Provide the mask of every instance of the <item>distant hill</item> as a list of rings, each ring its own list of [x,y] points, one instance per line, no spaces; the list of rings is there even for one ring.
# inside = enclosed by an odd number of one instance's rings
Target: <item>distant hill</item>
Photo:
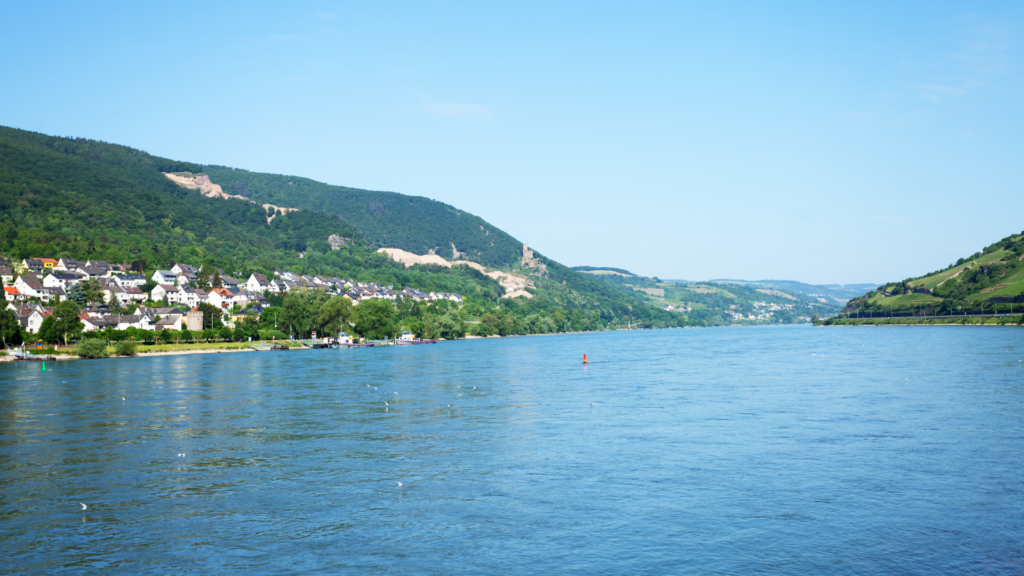
[[[688,310],[692,315],[700,314],[713,323],[733,324],[738,323],[786,323],[807,322],[816,312],[821,316],[836,313],[847,300],[837,301],[835,295],[842,292],[790,281],[769,281],[753,282],[738,280],[719,280],[707,282],[694,282],[682,280],[664,280],[639,276],[621,268],[582,266],[573,268],[595,276],[607,283],[626,287],[644,294],[659,307]]]
[[[571,268],[577,271],[599,275],[603,273],[607,273],[616,274],[624,276],[636,276],[636,275],[626,270],[618,268],[604,267],[581,266],[578,266]]]
[[[377,247],[398,248],[423,256],[431,251],[446,259],[457,259],[456,250],[467,258],[489,266],[502,267],[512,266],[522,254],[522,243],[479,217],[441,202],[422,197],[382,191],[373,191],[326,184],[297,176],[270,174],[210,165],[202,168],[213,183],[220,185],[225,193],[246,197],[258,202],[337,214],[358,228],[369,242]]]
[[[885,284],[863,296],[850,301],[843,312],[851,314],[877,314],[881,313],[931,315],[938,315],[1020,310],[1024,301],[1024,232],[1005,237],[1005,238],[968,257],[963,258],[941,270],[923,276]]]
[[[857,284],[841,285],[837,284],[821,285],[813,285],[791,280],[764,280],[754,281],[725,279],[711,280],[711,282],[727,284],[736,284],[764,288],[772,288],[782,290],[794,294],[799,294],[814,298],[823,298],[833,304],[844,305],[851,299],[859,297],[876,288],[878,284]]]
[[[0,250],[18,259],[41,256],[95,258],[121,263],[143,260],[150,262],[199,261],[210,260],[233,272],[262,271],[273,265],[299,261],[298,254],[334,235],[358,239],[359,231],[339,216],[299,211],[268,221],[264,208],[246,201],[211,199],[170,182],[161,172],[196,170],[197,165],[164,159],[127,147],[84,139],[54,137],[0,126]]]
[[[714,324],[706,318],[661,310],[635,291],[577,272],[520,245],[509,235],[477,217],[447,205],[423,198],[328,186],[304,179],[211,167],[157,157],[130,147],[82,138],[63,138],[0,126],[0,256],[17,260],[40,257],[98,259],[118,263],[138,262],[149,273],[175,262],[218,267],[239,278],[282,270],[414,288],[429,292],[454,292],[465,296],[465,321],[500,323],[507,334],[600,329],[617,326],[661,327]],[[477,261],[523,279],[525,288],[513,299],[490,272],[468,266],[404,265],[377,251],[379,247],[403,248],[421,255],[437,245],[436,253],[445,254],[452,256],[451,243]],[[340,215],[350,213],[360,226]],[[346,200],[363,205],[349,209]]]

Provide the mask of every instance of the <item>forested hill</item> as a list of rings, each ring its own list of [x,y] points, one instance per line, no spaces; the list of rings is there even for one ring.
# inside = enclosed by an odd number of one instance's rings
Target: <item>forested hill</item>
[[[454,259],[453,247],[469,259],[489,266],[506,267],[513,265],[522,253],[522,244],[506,233],[476,216],[441,202],[418,196],[410,196],[393,192],[373,191],[330,185],[300,177],[262,173],[217,166],[204,166],[203,171],[227,193],[241,196],[263,203],[327,212],[339,215],[359,229],[371,243],[379,247],[398,248],[422,255],[430,250],[447,259]]]
[[[150,263],[207,262],[241,273],[296,261],[298,252],[323,244],[328,236],[358,237],[358,231],[338,216],[299,211],[276,217],[268,224],[265,209],[248,201],[207,198],[170,182],[161,172],[198,171],[198,165],[162,159],[132,148],[84,139],[54,137],[0,126],[0,252],[17,259],[49,256],[103,259],[119,263],[143,260]]]
[[[894,314],[903,315],[940,315],[1020,311],[1024,298],[1024,232],[1005,238],[968,257],[963,258],[941,270],[919,277],[886,284],[849,303],[844,311],[849,314],[880,315]]]
[[[375,251],[379,243],[370,240],[354,225],[338,215],[304,208],[300,195],[266,202],[301,210],[284,213],[275,210],[272,221],[263,207],[247,199],[210,197],[172,182],[163,172],[202,174],[204,166],[159,158],[129,147],[80,138],[62,138],[0,126],[0,257],[16,261],[40,257],[94,259],[141,266],[148,275],[175,262],[223,268],[227,274],[244,279],[254,272],[270,275],[277,269],[312,275],[338,276],[356,281],[415,288],[428,292],[456,292],[466,297],[459,317],[487,333],[513,334],[600,329],[623,325],[650,327],[706,325],[714,322],[699,315],[679,314],[657,309],[636,292],[596,280],[536,254],[523,263],[520,244],[477,217],[454,211],[442,203],[390,194],[366,197],[386,198],[392,207],[370,227],[385,238],[395,235],[422,233],[418,240],[387,242],[390,247],[425,247],[435,225],[449,224],[454,231],[470,236],[469,222],[494,244],[495,251],[478,250],[481,262],[512,261],[513,266],[502,266],[532,283],[528,296],[504,298],[507,293],[497,280],[469,266],[416,265],[409,268]],[[474,245],[453,232],[450,236],[461,252]],[[225,192],[233,193],[239,181],[227,179]],[[334,235],[348,240],[332,247],[327,240]],[[400,213],[408,224],[386,219]],[[507,255],[497,258],[499,244]],[[422,206],[419,212],[401,205]]]

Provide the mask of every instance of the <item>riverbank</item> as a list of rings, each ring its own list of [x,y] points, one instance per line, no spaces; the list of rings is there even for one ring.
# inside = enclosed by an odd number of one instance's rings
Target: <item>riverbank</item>
[[[1012,316],[994,317],[966,317],[960,320],[956,320],[952,318],[916,318],[908,317],[886,318],[869,318],[853,319],[833,318],[817,323],[818,326],[1019,326],[1024,325],[1024,316]]]
[[[135,356],[116,355],[114,346],[107,346],[108,359],[136,357],[185,355],[248,352],[258,351],[252,347],[261,344],[256,342],[222,342],[218,343],[209,343],[137,345]],[[617,330],[596,330],[594,331],[574,331],[539,334],[491,335],[486,337],[467,335],[463,338],[454,340],[438,339],[438,342],[452,342],[462,340],[514,338],[598,333]],[[83,359],[76,355],[74,346],[55,350],[48,349],[45,355],[54,355],[56,360],[76,360]],[[279,340],[272,343],[300,349],[306,348],[306,345],[296,341]],[[5,355],[5,351],[0,350],[0,363],[17,361],[14,357]],[[668,330],[674,329],[697,328],[689,326],[685,327],[662,328]],[[270,346],[272,341],[264,341],[263,345]],[[741,327],[749,325],[735,324],[731,327]]]
[[[116,355],[114,346],[107,346],[108,358],[116,358],[185,355],[248,352],[256,352],[253,346],[259,343],[245,342],[224,342],[220,343],[165,344],[149,345],[138,345],[134,356]],[[39,356],[52,356],[54,360],[77,360],[81,359],[75,352],[74,347],[56,349],[55,353],[50,350]],[[293,348],[301,348],[305,346],[297,342],[279,341],[277,345],[286,345]],[[4,354],[0,354],[0,362],[16,362],[17,358]]]

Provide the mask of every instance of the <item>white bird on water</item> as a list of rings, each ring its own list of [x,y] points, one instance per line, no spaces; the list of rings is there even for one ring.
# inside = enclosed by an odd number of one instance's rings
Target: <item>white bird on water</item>
[[[88,506],[85,504],[81,502],[79,502],[80,507],[81,505],[81,510],[83,511],[87,510]]]
[[[402,487],[403,485],[403,483],[401,482],[396,482],[396,483],[398,487]]]
[[[126,399],[123,395],[122,397],[122,401],[125,401]]]

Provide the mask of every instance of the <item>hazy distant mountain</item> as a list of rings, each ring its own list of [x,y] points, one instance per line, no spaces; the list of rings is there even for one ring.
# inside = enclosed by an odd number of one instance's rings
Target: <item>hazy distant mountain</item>
[[[765,280],[753,281],[729,279],[718,279],[711,282],[730,284],[737,284],[765,288],[772,288],[816,298],[824,298],[828,301],[843,305],[850,300],[861,296],[877,288],[879,284],[867,283],[843,285],[839,284],[813,285],[791,280]]]

